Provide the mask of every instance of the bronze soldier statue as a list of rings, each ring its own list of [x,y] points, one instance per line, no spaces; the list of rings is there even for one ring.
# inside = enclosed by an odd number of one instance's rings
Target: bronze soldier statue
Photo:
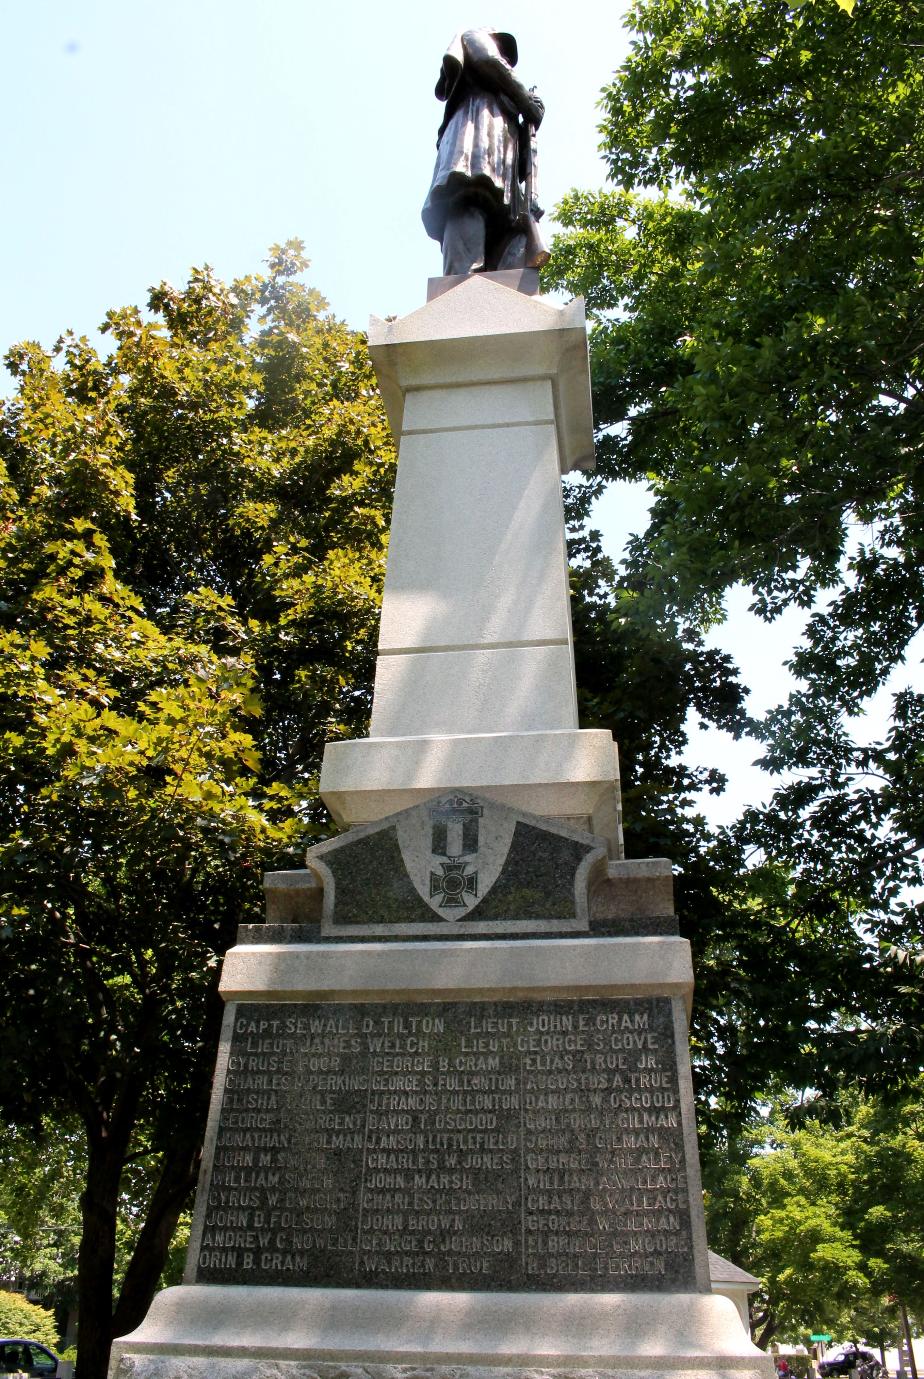
[[[435,94],[447,107],[437,138],[437,158],[431,186],[421,214],[428,234],[442,243],[444,275],[540,266],[549,259],[536,224],[542,213],[535,196],[535,132],[544,116],[544,105],[535,92],[524,87],[513,72],[519,54],[513,35],[484,28],[465,31],[454,38],[444,56]]]

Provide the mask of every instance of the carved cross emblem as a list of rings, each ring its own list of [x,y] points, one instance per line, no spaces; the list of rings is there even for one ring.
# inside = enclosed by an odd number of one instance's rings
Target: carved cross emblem
[[[443,910],[466,910],[469,903],[466,896],[478,898],[478,871],[473,869],[479,843],[479,822],[483,812],[483,807],[464,795],[442,798],[430,809],[431,829],[431,860],[439,859],[439,871],[431,867],[429,896],[431,903],[438,898],[438,909]]]

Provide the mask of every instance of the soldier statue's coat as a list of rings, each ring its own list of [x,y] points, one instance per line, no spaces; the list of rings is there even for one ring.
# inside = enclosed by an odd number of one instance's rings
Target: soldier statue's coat
[[[521,213],[519,113],[511,100],[498,91],[488,90],[475,82],[465,66],[486,52],[512,70],[518,58],[514,36],[482,29],[455,35],[444,56],[435,95],[446,102],[446,111],[438,134],[436,162],[430,190],[421,214],[429,236],[441,241],[449,203],[461,193],[475,198],[494,222],[501,218],[511,223]]]
[[[422,216],[427,233],[443,245],[445,273],[475,271],[485,267],[516,266],[501,260],[522,258],[525,242],[521,224],[528,210],[524,182],[530,155],[529,132],[540,123],[544,107],[533,91],[528,91],[512,72],[518,57],[515,38],[507,33],[484,28],[464,31],[454,37],[443,58],[435,95],[447,105],[438,135],[436,165]]]

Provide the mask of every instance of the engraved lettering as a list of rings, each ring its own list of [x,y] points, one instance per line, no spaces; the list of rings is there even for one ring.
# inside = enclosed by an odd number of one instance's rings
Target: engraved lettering
[[[202,1216],[195,1236],[196,1280],[313,1286],[411,1287],[622,1291],[695,1286],[690,1200],[671,1005],[665,997],[622,999],[434,1003],[425,1013],[415,1004],[252,1004],[238,1006],[225,1069]]]

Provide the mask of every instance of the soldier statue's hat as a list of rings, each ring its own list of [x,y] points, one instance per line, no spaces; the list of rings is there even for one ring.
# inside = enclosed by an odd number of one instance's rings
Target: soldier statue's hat
[[[515,37],[510,33],[499,31],[491,31],[498,44],[500,51],[511,67],[516,66],[518,61],[518,50]]]

